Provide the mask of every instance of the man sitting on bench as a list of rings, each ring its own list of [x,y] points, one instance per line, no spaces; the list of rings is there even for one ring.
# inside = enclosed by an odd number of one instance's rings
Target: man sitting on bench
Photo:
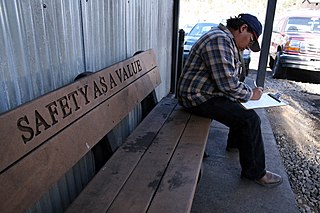
[[[230,128],[229,132],[227,146],[227,150],[235,147],[239,149],[240,162],[242,169],[241,176],[247,178],[267,187],[279,185],[282,181],[282,177],[265,169],[265,157],[264,148],[260,125],[260,118],[254,110],[246,110],[241,106],[239,102],[245,102],[250,99],[257,100],[261,97],[263,90],[261,87],[251,88],[246,84],[239,81],[240,70],[241,66],[240,57],[240,52],[249,47],[254,52],[260,51],[258,39],[262,32],[262,25],[255,16],[248,14],[241,14],[237,17],[228,19],[226,27],[221,24],[217,27],[212,29],[198,40],[192,48],[179,81],[178,90],[178,99],[180,104],[188,111],[194,114],[214,119],[224,124]]]

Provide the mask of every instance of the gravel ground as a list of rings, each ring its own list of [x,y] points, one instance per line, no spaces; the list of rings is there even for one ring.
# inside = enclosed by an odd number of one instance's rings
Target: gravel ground
[[[320,212],[320,123],[320,84],[312,83],[304,83],[291,80],[272,79],[271,72],[267,72],[265,84],[265,91],[278,92],[282,93],[282,99],[287,102],[289,106],[268,108],[267,110],[269,119],[275,136],[276,141],[286,169],[293,192],[295,193],[296,199],[300,212]],[[255,70],[249,75],[255,76]]]

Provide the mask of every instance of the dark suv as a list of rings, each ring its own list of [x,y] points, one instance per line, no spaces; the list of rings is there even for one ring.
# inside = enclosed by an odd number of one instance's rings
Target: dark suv
[[[320,15],[318,10],[316,15],[311,10],[301,15],[288,15],[282,18],[274,28],[273,30],[269,55],[269,64],[272,69],[273,78],[286,78],[287,68],[294,68],[311,71],[320,71]]]

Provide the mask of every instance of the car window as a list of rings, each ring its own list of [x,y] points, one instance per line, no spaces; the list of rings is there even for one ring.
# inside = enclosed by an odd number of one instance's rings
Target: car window
[[[282,28],[284,24],[285,20],[284,18],[280,20],[277,25],[274,25],[273,30],[275,32],[282,32]]]
[[[295,32],[293,31],[300,32],[305,32],[318,31],[320,30],[319,27],[320,22],[319,21],[319,17],[290,17],[286,26],[285,29],[286,32]]]
[[[199,24],[199,23],[195,25],[188,35],[191,36],[200,36],[204,34],[209,31],[212,27],[217,26],[217,24],[209,23],[205,23]]]
[[[318,32],[320,32],[320,17],[315,17],[311,19],[312,21],[313,26],[312,30]]]
[[[212,27],[213,26],[204,26],[202,29],[201,33],[203,34],[209,31]]]
[[[201,26],[200,25],[196,25],[190,32],[189,35],[195,35],[200,34],[201,30]]]
[[[318,23],[314,25],[314,31],[319,32],[320,32],[320,23]]]

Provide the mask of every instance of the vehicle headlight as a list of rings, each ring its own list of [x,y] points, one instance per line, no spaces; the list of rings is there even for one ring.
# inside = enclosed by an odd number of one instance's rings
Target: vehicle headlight
[[[288,52],[294,53],[298,53],[300,52],[301,44],[302,46],[302,41],[300,40],[290,40],[286,42],[285,47],[285,51]]]

